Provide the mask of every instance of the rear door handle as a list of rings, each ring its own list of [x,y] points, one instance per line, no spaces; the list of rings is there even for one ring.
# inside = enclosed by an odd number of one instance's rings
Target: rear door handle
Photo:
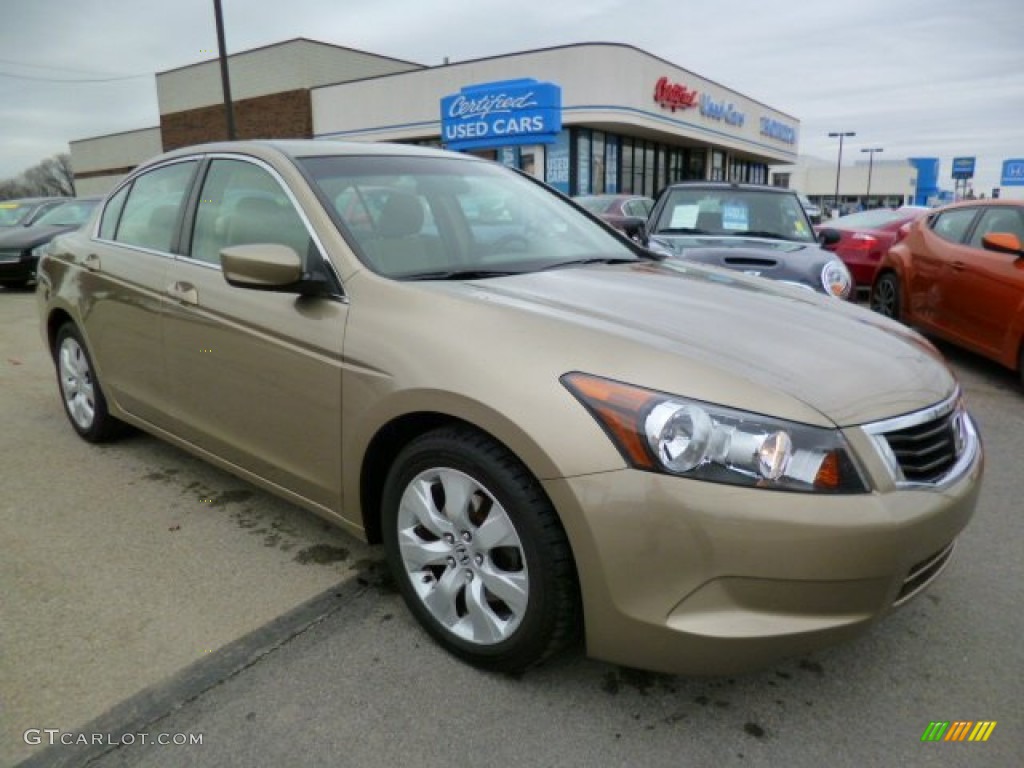
[[[178,281],[168,285],[167,292],[171,298],[186,304],[198,305],[198,292],[195,286],[191,283]]]
[[[953,261],[952,266],[953,270],[958,271],[964,271],[966,268],[966,264],[961,261]]]
[[[98,255],[94,254],[88,254],[83,261],[83,267],[91,272],[99,271],[101,265]]]

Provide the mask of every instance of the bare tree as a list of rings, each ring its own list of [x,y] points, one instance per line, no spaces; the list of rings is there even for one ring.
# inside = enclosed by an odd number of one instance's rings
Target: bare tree
[[[0,199],[9,199],[19,197],[44,196],[62,196],[73,197],[75,193],[74,177],[70,157],[67,153],[61,153],[46,159],[25,171],[16,178],[0,182]]]

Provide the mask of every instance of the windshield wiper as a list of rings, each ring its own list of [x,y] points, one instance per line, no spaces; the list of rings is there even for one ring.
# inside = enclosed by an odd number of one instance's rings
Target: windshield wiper
[[[512,275],[521,273],[516,271],[506,270],[470,269],[463,269],[459,270],[440,270],[398,275],[394,275],[395,279],[406,280],[468,280]]]
[[[710,231],[698,228],[674,227],[658,229],[654,234],[698,234],[703,235],[718,234]]]
[[[600,264],[615,264],[634,263],[640,260],[636,258],[614,257],[589,257],[552,263],[541,268],[541,271],[579,265]]]
[[[757,237],[769,239],[787,240],[787,241],[792,239],[776,232],[764,230],[748,230],[744,231],[736,231],[729,233],[734,236],[740,236]]]

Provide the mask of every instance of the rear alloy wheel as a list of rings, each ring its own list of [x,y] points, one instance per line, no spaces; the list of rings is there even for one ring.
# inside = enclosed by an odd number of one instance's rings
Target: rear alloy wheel
[[[579,601],[575,570],[567,538],[555,512],[536,479],[510,452],[487,436],[465,427],[448,427],[431,432],[412,441],[398,457],[389,474],[383,498],[384,545],[394,577],[411,612],[440,645],[472,664],[496,671],[518,672],[541,661],[572,642],[578,631]]]
[[[877,313],[896,320],[900,320],[900,291],[899,278],[893,272],[886,272],[877,279],[872,289],[870,297],[870,308]]]
[[[59,385],[65,410],[73,427],[80,436],[91,442],[102,442],[116,436],[123,424],[109,414],[106,401],[97,378],[90,358],[78,331],[72,324],[68,323],[61,327],[57,334],[55,360]]]

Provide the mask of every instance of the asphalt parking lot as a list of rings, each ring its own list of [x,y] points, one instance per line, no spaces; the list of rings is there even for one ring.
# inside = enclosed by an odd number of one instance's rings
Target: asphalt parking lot
[[[53,368],[39,335],[33,293],[0,290],[0,455],[3,459],[0,511],[0,580],[4,590],[0,640],[0,765],[11,764],[31,751],[21,738],[25,728],[87,722],[134,693],[208,655],[326,589],[370,567],[366,558],[379,555],[315,517],[141,433],[105,447],[90,446],[70,432],[57,394]]]
[[[32,293],[0,291],[0,451],[4,494],[0,504],[2,611],[0,618],[0,765],[60,754],[25,742],[24,731],[160,721],[165,731],[202,730],[210,741],[199,753],[165,751],[146,756],[122,750],[103,764],[340,764],[330,757],[348,749],[346,765],[395,764],[403,754],[421,754],[423,766],[478,753],[505,765],[822,765],[1018,765],[1024,746],[1019,690],[1024,663],[1020,495],[1024,489],[1017,463],[1024,450],[1024,398],[1012,373],[945,346],[985,438],[988,466],[981,502],[949,568],[934,588],[856,643],[736,680],[700,681],[637,673],[569,655],[518,681],[478,673],[450,659],[427,641],[380,579],[380,551],[364,546],[318,519],[148,436],[137,435],[101,448],[85,444],[67,426],[39,333]],[[988,744],[922,745],[919,738],[930,720],[998,720]],[[311,735],[299,753],[289,749],[304,731]],[[453,746],[458,729],[466,728],[462,747]]]

